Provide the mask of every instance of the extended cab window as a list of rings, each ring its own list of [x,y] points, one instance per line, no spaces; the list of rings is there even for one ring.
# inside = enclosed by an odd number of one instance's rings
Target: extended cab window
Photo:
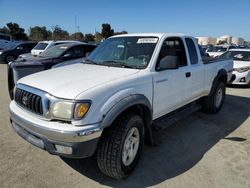
[[[158,65],[156,66],[159,66],[159,62],[163,59],[165,58],[172,57],[177,60],[179,68],[180,67],[185,66],[187,65],[187,61],[186,54],[183,42],[181,38],[175,37],[170,37],[172,38],[167,38],[164,42],[161,49],[158,59]],[[159,67],[155,68],[158,69],[158,68]]]
[[[191,38],[187,38],[185,39],[187,46],[188,50],[190,59],[190,63],[193,64],[197,64],[198,62],[198,56],[196,48],[194,42]]]

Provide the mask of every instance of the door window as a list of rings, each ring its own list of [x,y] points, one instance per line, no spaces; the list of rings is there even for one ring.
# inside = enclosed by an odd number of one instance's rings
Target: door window
[[[171,56],[176,58],[174,59],[177,59],[179,66],[180,67],[186,66],[187,65],[187,61],[186,54],[183,42],[181,38],[175,37],[170,37],[172,38],[167,38],[164,42],[161,49],[158,59],[157,66],[158,68],[159,63],[163,58],[167,58],[167,56]],[[156,69],[157,71],[157,68]]]

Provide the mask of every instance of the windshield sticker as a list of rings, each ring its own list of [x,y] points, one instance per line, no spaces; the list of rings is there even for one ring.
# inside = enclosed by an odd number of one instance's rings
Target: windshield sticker
[[[142,38],[138,39],[137,43],[157,43],[158,39],[156,38]]]
[[[69,47],[63,46],[59,47],[62,49],[67,49]]]
[[[241,54],[237,54],[233,57],[240,59],[244,58],[243,57],[243,55]]]

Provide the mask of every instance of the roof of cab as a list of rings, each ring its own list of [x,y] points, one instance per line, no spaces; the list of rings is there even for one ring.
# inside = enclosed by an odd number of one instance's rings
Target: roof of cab
[[[138,37],[160,37],[158,38],[165,37],[176,37],[176,36],[178,37],[189,36],[184,34],[178,33],[133,33],[131,34],[126,34],[116,35],[109,38],[120,37],[133,37],[131,36]]]
[[[54,46],[52,47],[59,47],[57,46],[62,47],[66,47],[70,48],[70,47],[83,45],[84,46],[89,45],[87,46],[91,45],[90,46],[92,45],[82,42],[70,42],[72,43],[69,42],[67,43],[65,43]]]

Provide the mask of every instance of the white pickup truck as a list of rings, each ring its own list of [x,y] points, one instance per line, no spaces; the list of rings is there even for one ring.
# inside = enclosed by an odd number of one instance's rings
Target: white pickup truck
[[[88,157],[96,153],[99,168],[105,174],[113,178],[119,179],[124,178],[132,172],[139,160],[144,143],[153,145],[152,129],[156,126],[166,126],[201,107],[205,112],[216,113],[221,109],[225,96],[225,85],[230,80],[233,68],[233,60],[208,59],[204,61],[200,54],[195,38],[180,34],[156,33],[148,34],[131,34],[115,36],[106,40],[88,56],[85,62],[61,67],[30,75],[19,80],[14,92],[14,99],[9,105],[11,123],[15,131],[28,142],[53,154],[65,157],[76,158]]]

